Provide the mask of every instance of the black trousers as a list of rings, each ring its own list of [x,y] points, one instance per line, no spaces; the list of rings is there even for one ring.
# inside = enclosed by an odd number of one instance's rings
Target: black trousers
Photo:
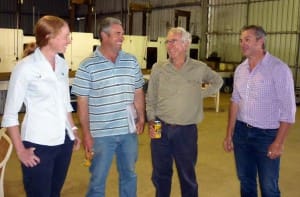
[[[197,159],[197,125],[188,125],[184,126],[180,125],[172,125],[162,122],[162,137],[159,139],[151,139],[151,150],[153,170],[152,177],[152,181],[156,189],[156,197],[169,197],[171,190],[171,184],[173,172],[173,161],[175,161],[176,167],[179,177],[182,197],[198,197],[198,186],[196,178],[195,167]]]
[[[23,142],[26,148],[32,147],[36,148],[34,152],[40,159],[40,163],[34,167],[27,167],[22,164],[23,180],[25,191],[27,197],[59,197],[62,188],[66,177],[73,149],[73,143],[67,135],[66,136],[64,144],[55,146],[48,146],[40,145],[28,142]]]

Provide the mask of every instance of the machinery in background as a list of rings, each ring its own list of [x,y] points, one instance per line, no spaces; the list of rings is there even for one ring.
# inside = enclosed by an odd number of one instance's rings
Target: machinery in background
[[[0,114],[4,113],[3,112],[7,89],[10,73],[17,62],[21,59],[25,45],[35,41],[34,36],[29,36],[23,35],[23,31],[20,29],[12,29],[0,28],[0,80]],[[123,50],[136,56],[137,60],[139,63],[143,72],[145,80],[147,82],[150,74],[150,70],[155,62],[165,60],[167,57],[167,53],[165,43],[165,38],[160,37],[155,41],[150,41],[147,36],[141,36],[125,35],[124,38],[125,38],[122,46]],[[65,53],[63,54],[70,67],[70,84],[72,84],[72,80],[79,65],[82,60],[90,55],[100,43],[99,39],[93,37],[93,33],[72,32],[71,35],[72,42],[68,47]],[[192,43],[189,56],[198,59],[200,52],[200,45],[199,40]],[[71,94],[71,102],[76,108],[76,100]],[[147,90],[147,83],[146,83],[144,89]]]
[[[135,55],[142,69],[151,69],[154,62],[164,60],[167,58],[167,54],[165,44],[165,38],[160,37],[155,41],[150,41],[147,36],[142,36],[126,35],[122,46],[123,50],[130,53]],[[33,36],[27,36],[23,35],[23,31],[20,29],[12,29],[0,28],[0,44],[0,73],[7,73],[11,72],[13,68],[16,63],[22,56],[25,44],[36,41]],[[93,33],[71,32],[72,43],[68,47],[66,53],[63,55],[68,62],[71,70],[76,71],[81,61],[92,53],[96,46],[100,44],[99,39],[93,37]],[[199,41],[196,43],[192,43],[190,51],[190,54],[193,58],[198,59],[200,50],[199,44],[200,45]]]
[[[207,64],[209,66],[214,70],[222,77],[224,82],[222,88],[221,86],[221,91],[225,93],[231,93],[233,90],[233,77],[234,71],[237,65],[236,63],[230,62],[221,62],[221,59],[216,52],[213,52],[205,61]]]

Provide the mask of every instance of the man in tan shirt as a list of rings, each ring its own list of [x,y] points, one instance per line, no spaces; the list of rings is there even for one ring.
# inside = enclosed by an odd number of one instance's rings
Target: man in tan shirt
[[[155,187],[157,197],[170,197],[172,174],[172,168],[173,160],[175,160],[181,186],[181,191],[182,197],[194,197],[198,196],[198,186],[196,178],[195,167],[197,159],[197,124],[203,119],[203,98],[217,92],[224,82],[221,77],[204,63],[197,60],[192,59],[187,56],[191,41],[191,34],[181,27],[169,29],[166,41],[166,45],[169,59],[164,62],[154,64],[151,73],[146,100],[146,105],[147,115],[151,140],[151,148],[153,169],[152,180]],[[154,124],[155,119],[161,121],[162,127],[162,131],[161,138],[155,139]],[[210,84],[205,90],[201,89],[204,82]]]

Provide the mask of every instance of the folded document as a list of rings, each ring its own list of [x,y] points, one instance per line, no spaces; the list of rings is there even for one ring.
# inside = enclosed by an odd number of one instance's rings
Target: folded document
[[[136,131],[136,126],[137,114],[134,104],[131,104],[127,106],[128,120],[129,129],[129,133],[135,133]]]

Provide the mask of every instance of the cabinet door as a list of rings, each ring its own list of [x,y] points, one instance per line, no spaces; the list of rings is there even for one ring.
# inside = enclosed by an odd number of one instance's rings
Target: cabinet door
[[[18,60],[21,59],[22,54],[23,50],[23,31],[19,29],[10,29],[0,28],[0,72],[11,72],[12,69]]]

